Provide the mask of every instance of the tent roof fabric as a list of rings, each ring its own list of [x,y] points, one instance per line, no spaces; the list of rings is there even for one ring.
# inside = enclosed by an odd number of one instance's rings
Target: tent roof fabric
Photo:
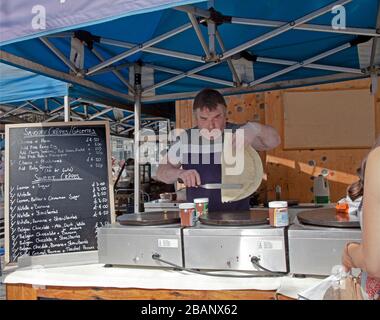
[[[25,36],[19,35],[20,39],[4,40],[0,57],[3,61],[73,83],[77,94],[96,95],[105,95],[120,102],[134,99],[134,70],[143,67],[142,80],[143,101],[173,100],[192,97],[198,91],[206,87],[213,87],[225,94],[229,94],[277,89],[367,77],[377,71],[380,50],[374,53],[379,35],[376,31],[380,26],[380,19],[378,14],[379,4],[377,0],[291,0],[287,1],[279,0],[213,0],[213,8],[209,8],[209,2],[192,1],[191,5],[182,6],[185,1],[167,1],[159,6],[158,1],[133,1],[140,6],[139,10],[122,10],[101,20],[92,17],[93,21],[79,24],[73,20],[71,28],[68,21],[62,29],[57,27],[45,32],[46,37],[24,40]],[[93,6],[83,8],[73,5],[77,13],[90,16],[95,8],[100,8],[101,0],[95,0]],[[83,49],[83,64],[69,60],[75,52],[81,54]],[[79,39],[84,47],[78,50],[72,38]],[[21,3],[27,0],[9,0],[4,3]],[[50,33],[63,29],[67,32]],[[180,8],[168,8],[179,4]],[[114,1],[120,4],[128,1]],[[336,21],[340,29],[333,25]],[[214,37],[214,25],[217,33]],[[105,7],[109,2],[103,1]]]
[[[32,0],[11,0],[7,1],[2,1],[0,5],[0,44],[2,45],[25,40],[38,36],[42,36],[56,32],[60,32],[74,28],[80,28],[113,20],[118,18],[160,10],[170,7],[174,5],[178,5],[197,2],[186,0],[115,0],[111,1],[97,0],[40,0],[36,1]]]
[[[68,94],[68,85],[64,82],[43,76],[8,65],[0,63],[0,104],[29,100],[32,100],[51,97],[64,96]]]

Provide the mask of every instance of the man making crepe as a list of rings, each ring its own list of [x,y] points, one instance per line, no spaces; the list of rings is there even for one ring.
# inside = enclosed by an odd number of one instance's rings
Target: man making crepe
[[[217,90],[205,89],[198,93],[194,100],[193,111],[198,127],[184,131],[177,142],[172,145],[167,154],[161,161],[157,171],[157,180],[170,184],[181,181],[185,184],[187,201],[192,203],[195,198],[209,198],[209,211],[232,211],[249,210],[249,197],[235,201],[222,203],[221,189],[206,189],[198,186],[211,183],[221,183],[222,177],[221,157],[223,150],[224,133],[229,131],[233,134],[231,146],[242,149],[247,145],[258,151],[271,150],[280,144],[280,138],[278,134],[272,127],[254,122],[249,122],[242,126],[228,123],[226,117],[227,106],[223,97]],[[237,139],[236,131],[238,128],[243,130],[241,135],[242,139]],[[223,142],[218,145],[217,141]]]

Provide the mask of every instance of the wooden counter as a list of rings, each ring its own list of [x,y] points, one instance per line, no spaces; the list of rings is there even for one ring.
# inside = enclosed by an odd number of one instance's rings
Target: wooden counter
[[[168,300],[293,300],[293,299],[280,295],[273,291],[247,290],[190,290],[136,289],[129,288],[127,289],[98,287],[74,287],[52,286],[34,286],[27,284],[6,284],[6,296],[7,300],[27,300],[50,299],[75,300]]]

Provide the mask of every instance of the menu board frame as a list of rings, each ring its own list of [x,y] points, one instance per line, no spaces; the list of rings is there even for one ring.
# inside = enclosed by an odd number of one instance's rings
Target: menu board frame
[[[106,148],[108,184],[109,192],[110,216],[111,223],[115,223],[116,219],[114,204],[114,192],[112,180],[112,167],[110,141],[110,129],[108,121],[100,121],[82,122],[75,121],[71,122],[34,123],[10,124],[5,126],[5,195],[4,199],[5,237],[5,263],[10,263],[10,229],[9,224],[10,214],[9,210],[10,178],[10,143],[9,139],[10,135],[10,130],[16,128],[38,128],[61,127],[73,127],[71,126],[80,127],[104,126],[106,140],[105,142]],[[85,251],[71,252],[59,254],[48,254],[40,256],[35,256],[39,262],[48,256],[52,258],[51,260],[55,262],[61,257],[65,257],[65,260],[70,261],[66,258],[73,255],[72,259],[76,264],[82,255],[84,261],[91,259],[97,255],[97,250]]]

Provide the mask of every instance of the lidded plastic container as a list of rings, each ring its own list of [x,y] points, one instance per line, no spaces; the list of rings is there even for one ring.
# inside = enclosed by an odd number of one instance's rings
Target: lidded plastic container
[[[194,200],[196,217],[199,218],[199,216],[203,215],[208,213],[208,208],[209,198],[195,198]]]
[[[273,201],[268,203],[269,209],[269,215],[270,225],[274,227],[284,227],[289,225],[288,205],[287,201]]]
[[[195,205],[194,203],[181,203],[180,205],[179,203],[180,216],[181,222],[181,226],[194,226],[196,222]]]

